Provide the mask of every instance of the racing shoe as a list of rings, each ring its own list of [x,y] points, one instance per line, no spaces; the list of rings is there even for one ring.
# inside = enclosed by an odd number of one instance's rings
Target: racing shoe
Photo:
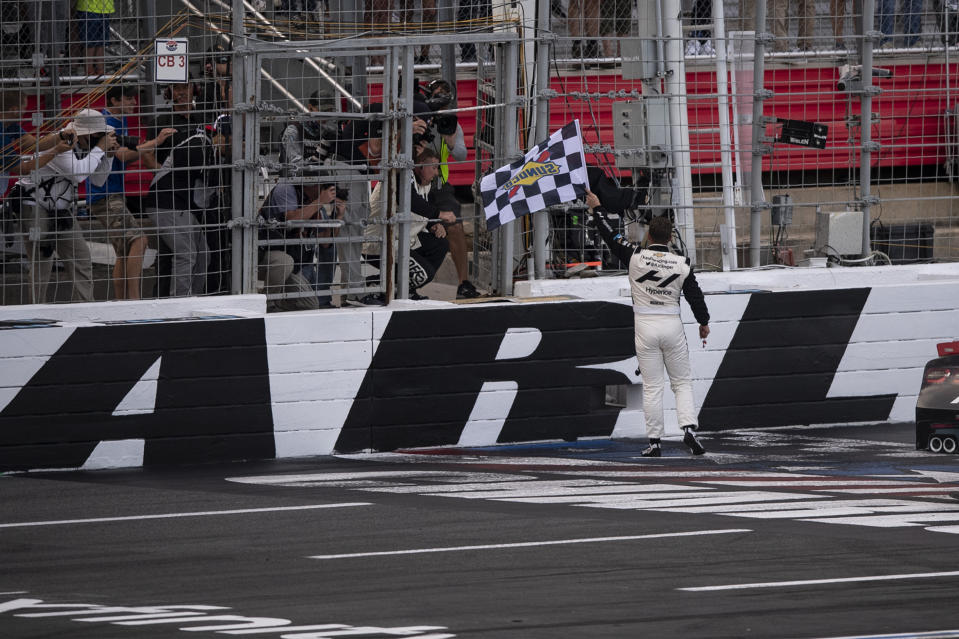
[[[693,455],[700,455],[705,454],[706,450],[696,436],[694,432],[694,426],[687,426],[683,428],[685,432],[683,443],[689,448]]]
[[[661,457],[662,455],[660,441],[658,440],[650,440],[648,447],[641,452],[641,456],[646,457]]]

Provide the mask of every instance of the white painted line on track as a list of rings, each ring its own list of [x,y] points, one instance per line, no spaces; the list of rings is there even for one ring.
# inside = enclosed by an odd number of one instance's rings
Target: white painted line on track
[[[959,576],[959,571],[949,571],[947,572],[899,574],[889,575],[881,575],[858,577],[774,582],[764,582],[740,584],[677,588],[681,591],[698,592],[733,590],[816,585],[824,585],[840,583],[848,583],[901,580]]]
[[[245,509],[175,513],[169,513],[146,515],[60,520],[7,523],[0,523],[0,528],[11,528],[76,524],[113,522],[176,518],[260,513],[292,511],[373,505],[368,502],[350,502],[347,503],[320,504],[297,506]]]
[[[308,558],[325,560],[335,559],[417,554],[477,550],[500,549],[584,543],[597,543],[675,537],[682,537],[752,532],[752,529],[718,529],[711,530],[624,536],[603,537],[512,543],[414,549],[374,552],[308,556]]]
[[[864,635],[824,638],[825,639],[955,639],[959,638],[959,629],[954,630],[947,630],[923,632],[915,632],[899,633],[876,635]]]
[[[953,525],[951,526],[938,526],[926,527],[926,530],[934,532],[938,532],[954,534],[959,534],[959,525]]]
[[[25,594],[29,592],[30,591],[10,591],[6,592],[0,592],[0,596],[14,595],[21,594]]]

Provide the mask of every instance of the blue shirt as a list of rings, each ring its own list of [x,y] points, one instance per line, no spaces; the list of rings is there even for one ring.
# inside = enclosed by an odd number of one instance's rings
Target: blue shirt
[[[94,186],[91,182],[87,182],[87,203],[92,203],[112,194],[123,194],[125,189],[125,176],[123,172],[126,164],[114,156],[111,172],[105,184],[101,187]],[[106,124],[114,127],[117,137],[128,135],[128,129],[129,125],[126,117],[118,118],[105,109],[101,111],[105,117]]]
[[[0,137],[0,198],[6,192],[9,178],[9,169],[19,163],[20,159],[20,150],[14,146],[14,142],[27,133],[18,122],[11,122],[4,125]]]

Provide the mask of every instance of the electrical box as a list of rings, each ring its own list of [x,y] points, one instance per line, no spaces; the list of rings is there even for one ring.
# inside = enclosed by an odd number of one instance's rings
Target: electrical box
[[[645,109],[642,101],[635,101],[631,102],[616,102],[612,104],[614,127],[614,146],[617,151],[616,158],[616,163],[619,168],[643,167],[647,164],[645,156],[646,139],[645,134]]]
[[[845,256],[860,255],[862,251],[863,225],[863,211],[848,210],[836,212],[817,212],[816,221],[816,239],[813,247],[819,254]]]
[[[613,114],[613,134],[616,151],[616,163],[618,168],[658,168],[665,167],[668,159],[668,106],[664,96],[650,96],[638,101],[614,102],[612,106]]]
[[[773,226],[791,226],[793,219],[793,205],[791,196],[787,194],[785,195],[777,195],[773,197],[773,204],[771,210],[771,222]]]
[[[622,60],[622,78],[628,80],[644,80],[656,77],[656,59],[655,40],[648,38],[625,38],[620,41]]]

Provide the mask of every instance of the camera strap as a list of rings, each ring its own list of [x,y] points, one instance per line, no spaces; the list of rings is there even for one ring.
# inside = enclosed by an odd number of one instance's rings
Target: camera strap
[[[150,186],[152,187],[161,179],[171,172],[173,168],[174,152],[178,149],[185,146],[195,139],[203,139],[207,144],[212,144],[208,136],[202,132],[198,132],[193,135],[183,140],[172,148],[151,181]]]

